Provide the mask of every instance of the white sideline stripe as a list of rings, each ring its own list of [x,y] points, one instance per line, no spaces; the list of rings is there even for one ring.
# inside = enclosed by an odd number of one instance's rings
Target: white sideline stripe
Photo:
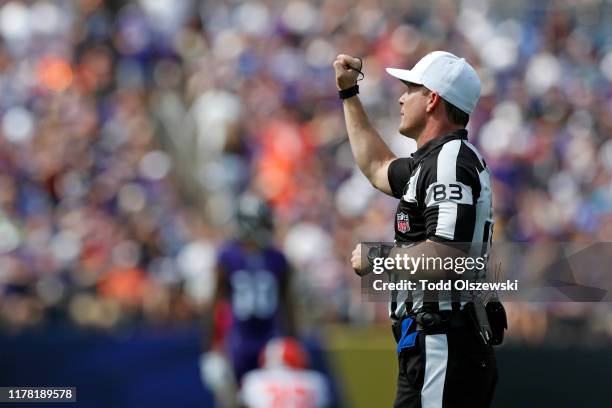
[[[456,183],[456,163],[458,155],[462,142],[461,140],[457,139],[444,144],[438,155],[437,162],[437,183]],[[454,239],[455,228],[457,215],[457,203],[446,201],[438,204],[438,220],[436,230],[436,235],[442,237],[449,239]]]
[[[446,334],[440,334],[436,335],[425,335],[425,361],[426,361],[423,387],[421,393],[421,404],[422,408],[438,408],[442,407],[444,386],[447,366],[448,352],[448,344]]]

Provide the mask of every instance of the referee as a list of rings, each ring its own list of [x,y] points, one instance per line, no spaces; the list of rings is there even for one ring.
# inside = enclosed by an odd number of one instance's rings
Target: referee
[[[347,55],[339,55],[333,64],[352,152],[360,169],[375,188],[400,200],[394,222],[395,248],[374,247],[377,256],[392,256],[397,253],[405,253],[416,257],[423,253],[440,254],[439,247],[461,246],[462,250],[474,256],[486,255],[491,241],[493,223],[490,178],[486,163],[476,148],[467,141],[466,125],[479,99],[481,86],[477,73],[465,60],[447,52],[435,51],[425,56],[410,70],[387,68],[387,72],[404,83],[407,87],[399,99],[400,111],[399,133],[416,141],[417,149],[409,158],[396,158],[370,123],[358,96],[357,78],[362,68],[361,60]],[[399,369],[395,407],[490,407],[497,378],[497,371],[494,353],[483,327],[487,327],[486,316],[481,304],[465,301],[465,297],[455,291],[426,293],[415,291],[393,294],[390,310],[398,351]],[[358,274],[365,268],[361,263],[361,245],[357,245],[352,257],[353,267]],[[465,274],[461,279],[483,280],[485,270]]]

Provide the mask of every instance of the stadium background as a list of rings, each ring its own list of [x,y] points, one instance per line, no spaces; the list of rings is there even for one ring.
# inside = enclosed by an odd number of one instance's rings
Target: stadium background
[[[363,303],[348,261],[353,245],[362,240],[390,240],[395,202],[375,192],[353,165],[330,63],[339,52],[363,57],[366,75],[360,94],[370,116],[398,155],[409,153],[415,146],[397,136],[399,83],[383,73],[386,66],[409,67],[430,50],[444,49],[465,57],[477,68],[483,81],[483,96],[469,124],[470,140],[481,149],[494,175],[495,242],[612,241],[612,41],[612,4],[604,1],[370,1],[137,1],[2,1],[0,17],[0,385],[79,385],[79,398],[104,405],[162,404],[164,397],[206,407],[211,396],[199,386],[196,359],[207,334],[202,332],[212,294],[215,248],[231,234],[235,198],[248,187],[261,193],[274,205],[279,244],[296,268],[295,288],[302,334],[324,358],[346,406],[389,406],[394,388],[395,365],[384,305]],[[507,304],[511,329],[498,357],[502,375],[495,406],[557,406],[606,402],[605,368],[612,358],[610,304],[539,304]]]

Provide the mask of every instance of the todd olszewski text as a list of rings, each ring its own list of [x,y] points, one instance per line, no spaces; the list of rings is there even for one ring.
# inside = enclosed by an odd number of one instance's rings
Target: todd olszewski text
[[[405,279],[395,282],[386,282],[379,279],[372,282],[373,289],[377,291],[390,291],[397,290],[401,291],[406,290],[412,291],[418,289],[432,291],[432,290],[443,291],[455,290],[460,291],[518,291],[518,280],[508,280],[501,282],[494,282],[472,281],[465,279],[440,280],[432,281],[423,279],[415,281]]]

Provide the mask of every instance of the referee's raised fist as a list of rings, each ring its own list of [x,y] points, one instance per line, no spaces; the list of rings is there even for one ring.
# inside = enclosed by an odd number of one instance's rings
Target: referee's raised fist
[[[336,85],[339,90],[347,89],[353,86],[357,83],[357,79],[362,67],[361,61],[357,58],[343,54],[339,54],[336,58],[332,65],[333,65],[335,71]]]

